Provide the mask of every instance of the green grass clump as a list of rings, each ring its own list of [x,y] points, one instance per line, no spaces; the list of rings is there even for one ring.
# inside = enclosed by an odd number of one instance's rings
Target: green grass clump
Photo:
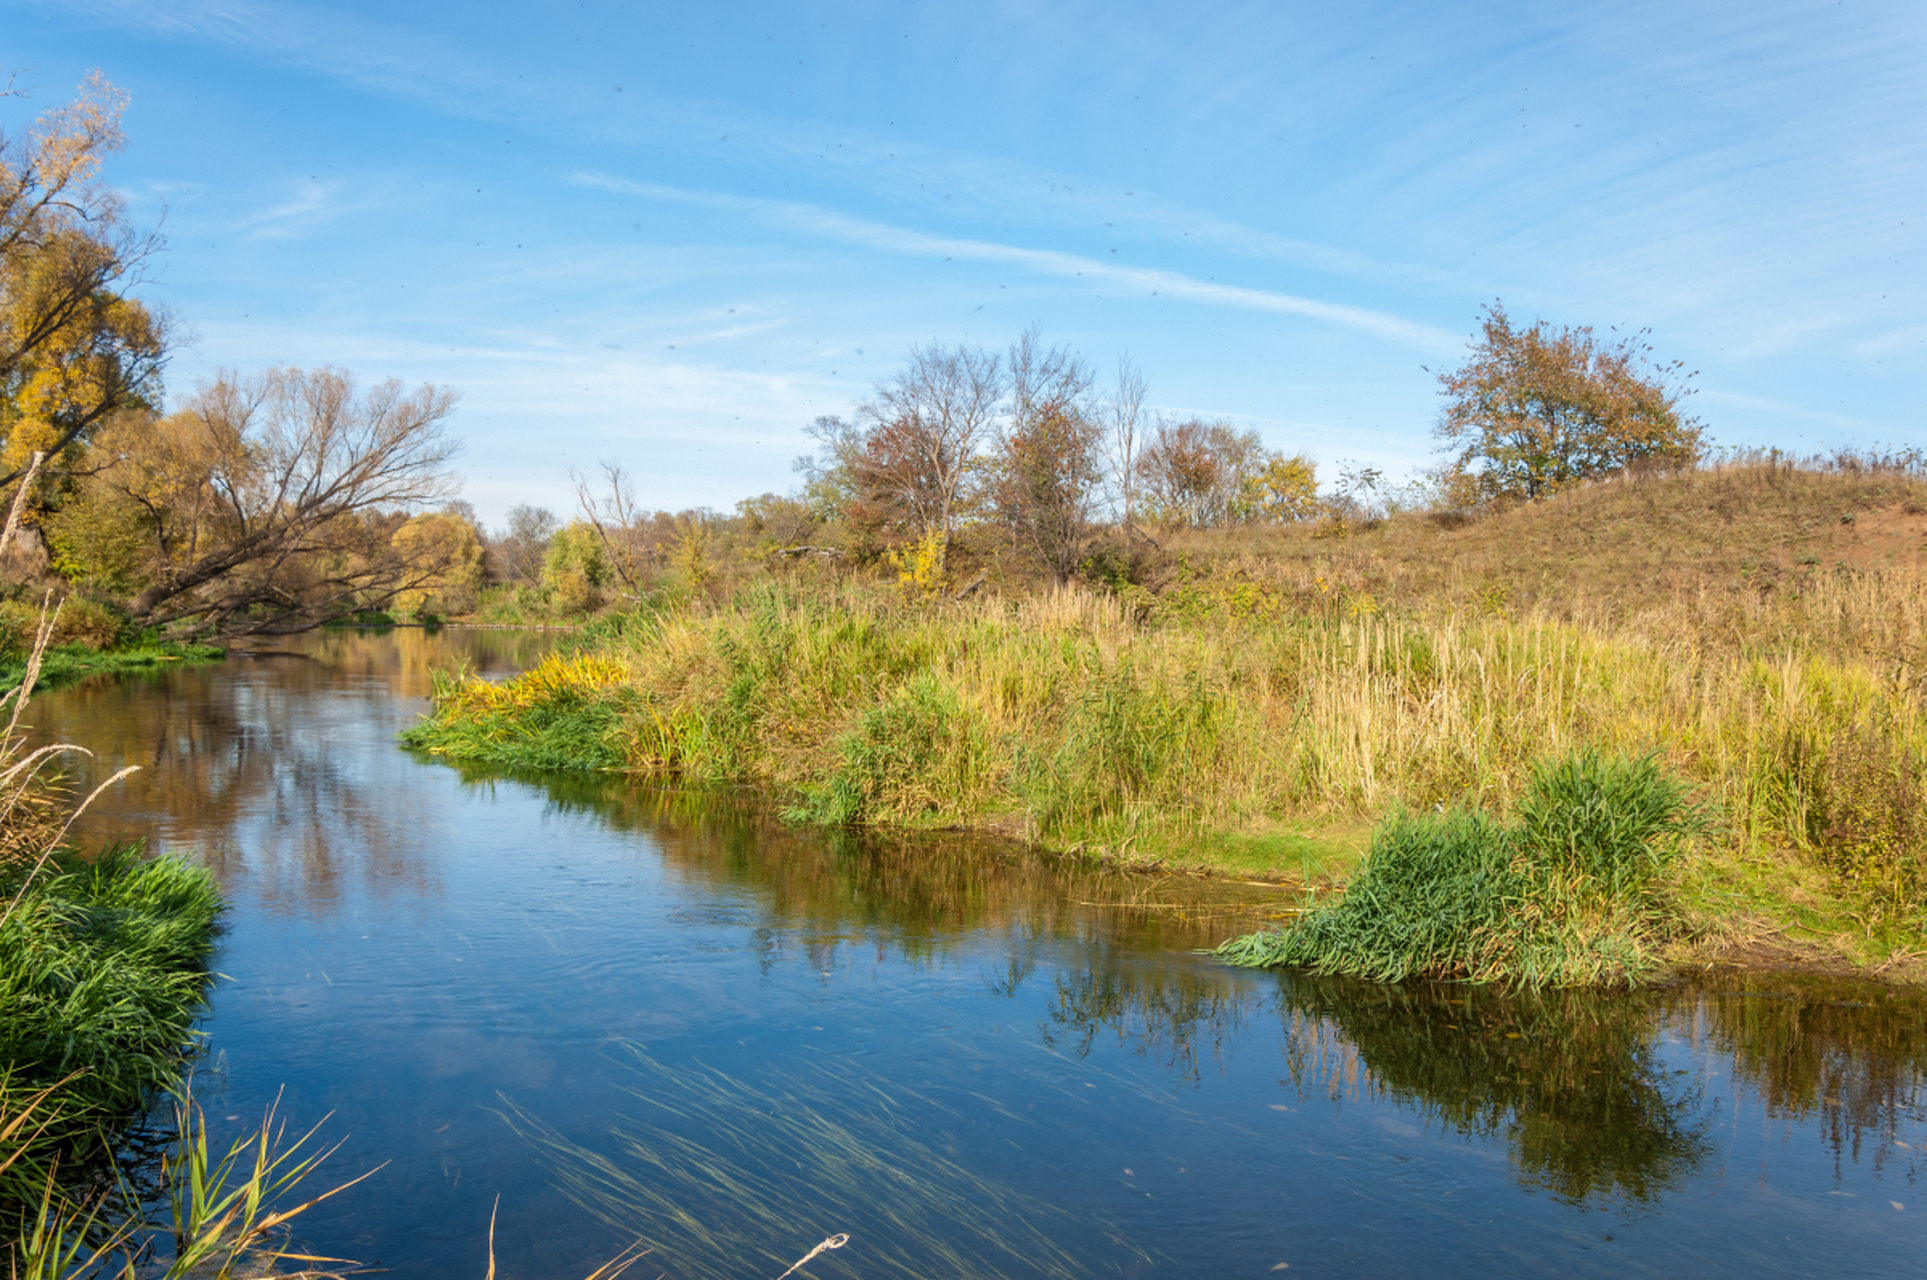
[[[157,670],[177,663],[219,661],[226,653],[218,647],[154,640],[119,648],[96,649],[79,642],[51,647],[44,652],[35,684],[42,689],[59,687],[93,675],[105,673],[126,673]],[[0,653],[0,688],[16,686],[23,677],[29,654],[12,648]]]
[[[530,670],[497,685],[462,672],[435,675],[433,714],[400,734],[403,745],[466,761],[541,770],[601,770],[622,767],[626,757],[619,735],[623,712],[635,699],[620,684],[625,669],[617,661],[596,653],[554,653]]]
[[[60,853],[28,880],[26,866],[11,867],[0,879],[0,891],[13,905],[0,922],[0,1111],[14,1115],[34,1093],[59,1086],[37,1112],[45,1127],[0,1179],[0,1207],[32,1203],[44,1186],[47,1159],[58,1153],[66,1166],[95,1153],[114,1131],[177,1080],[182,1056],[211,977],[207,967],[222,899],[210,873],[174,857],[144,859],[134,846],[110,850],[92,863]]]
[[[1537,766],[1509,822],[1469,807],[1429,813],[1398,810],[1378,827],[1359,875],[1342,900],[1315,910],[1289,930],[1248,935],[1223,944],[1216,953],[1232,963],[1254,967],[1287,965],[1390,982],[1417,976],[1552,987],[1630,984],[1651,971],[1674,919],[1666,897],[1666,874],[1687,839],[1706,825],[1680,783],[1663,772],[1652,757],[1629,759],[1584,751]]]

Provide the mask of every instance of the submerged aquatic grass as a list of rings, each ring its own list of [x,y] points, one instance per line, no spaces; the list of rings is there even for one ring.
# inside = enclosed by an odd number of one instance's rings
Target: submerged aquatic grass
[[[796,1260],[796,1241],[833,1228],[851,1242],[842,1254],[825,1253],[809,1263],[809,1275],[915,1280],[930,1276],[1084,1276],[1099,1268],[1062,1244],[1070,1216],[966,1166],[954,1153],[919,1136],[965,1129],[965,1118],[901,1085],[865,1074],[848,1062],[772,1072],[761,1082],[698,1064],[667,1064],[633,1043],[622,1048],[637,1077],[629,1091],[640,1110],[613,1128],[614,1145],[585,1146],[550,1127],[527,1108],[505,1099],[505,1120],[538,1150],[568,1196],[607,1225],[646,1242],[662,1269],[685,1280],[737,1280],[744,1275],[777,1275]],[[1133,1263],[1153,1260],[1130,1248]],[[973,1094],[972,1105],[998,1105]]]
[[[1391,982],[1416,976],[1556,987],[1630,984],[1659,965],[1658,949],[1677,923],[1665,897],[1666,877],[1687,838],[1707,828],[1679,781],[1666,775],[1653,758],[1628,759],[1581,752],[1537,766],[1509,822],[1468,807],[1432,813],[1397,811],[1375,831],[1365,862],[1344,897],[1310,912],[1292,927],[1234,938],[1216,950],[1221,959],[1244,966],[1294,966]]]

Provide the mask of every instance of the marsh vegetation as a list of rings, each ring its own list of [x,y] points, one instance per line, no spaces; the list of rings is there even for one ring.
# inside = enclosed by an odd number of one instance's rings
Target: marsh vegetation
[[[1676,933],[1711,947],[1765,933],[1791,933],[1876,964],[1913,949],[1927,901],[1927,731],[1915,658],[1927,641],[1927,486],[1906,467],[1742,459],[1676,474],[1620,477],[1464,523],[1412,512],[1329,538],[1313,527],[1179,534],[1128,578],[1035,591],[981,590],[962,600],[790,558],[736,560],[692,592],[666,571],[651,605],[612,617],[522,677],[500,683],[449,678],[410,743],[451,757],[582,766],[766,791],[801,821],[991,828],[1066,850],[1151,864],[1209,867],[1331,885],[1349,880],[1382,814],[1480,808],[1504,824],[1539,772],[1575,752],[1653,762],[1707,813],[1706,838],[1664,872]]]

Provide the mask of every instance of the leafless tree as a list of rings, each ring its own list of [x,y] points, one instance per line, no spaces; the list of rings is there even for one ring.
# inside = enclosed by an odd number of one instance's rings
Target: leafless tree
[[[1134,527],[1136,496],[1139,484],[1139,458],[1143,445],[1143,416],[1147,387],[1140,368],[1127,356],[1120,356],[1114,384],[1101,407],[1106,468],[1121,508],[1123,527],[1127,532]]]
[[[449,495],[453,483],[447,467],[458,447],[443,431],[456,394],[425,385],[410,393],[391,380],[359,394],[353,377],[342,370],[277,368],[246,379],[230,373],[201,388],[182,411],[130,435],[118,455],[92,479],[142,510],[151,552],[147,584],[128,605],[137,622],[197,633],[251,634],[299,630],[358,609],[379,607],[401,592],[423,587],[445,567],[413,559],[391,544],[392,535],[409,514]]]
[[[645,514],[637,505],[626,475],[619,463],[604,461],[600,465],[607,492],[598,494],[583,475],[571,472],[571,477],[583,515],[600,538],[608,565],[631,594],[640,594],[652,551],[644,532]]]
[[[1026,544],[1060,580],[1066,579],[1076,566],[1100,478],[1099,447],[1101,428],[1087,398],[1094,377],[1085,361],[1063,348],[1044,348],[1036,328],[1026,331],[1012,346],[1009,357],[1010,404],[999,433],[992,491],[999,515],[1021,543]]]
[[[934,344],[912,350],[904,368],[877,388],[874,397],[857,411],[866,446],[859,467],[858,484],[874,499],[895,505],[922,526],[940,530],[947,548],[981,448],[996,419],[1006,386],[1000,358],[975,346]]]
[[[544,557],[554,535],[561,526],[558,517],[549,509],[528,504],[518,504],[508,510],[505,527],[491,539],[489,548],[495,573],[502,581],[532,584],[539,582]]]

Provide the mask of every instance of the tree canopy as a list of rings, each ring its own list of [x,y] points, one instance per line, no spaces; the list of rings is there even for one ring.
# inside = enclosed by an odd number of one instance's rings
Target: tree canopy
[[[1486,503],[1534,500],[1586,480],[1614,474],[1636,464],[1689,466],[1701,453],[1701,425],[1680,411],[1689,377],[1678,362],[1654,365],[1644,331],[1613,340],[1597,337],[1589,327],[1555,328],[1542,320],[1525,329],[1514,328],[1501,302],[1486,307],[1481,333],[1464,365],[1438,376],[1446,402],[1435,431],[1452,455],[1447,463],[1478,500]]]
[[[101,179],[102,159],[122,146],[120,119],[126,96],[95,75],[72,103],[44,114],[25,133],[0,137],[0,484],[11,484],[26,472],[35,453],[67,456],[111,415],[129,407],[157,407],[166,346],[164,325],[126,292],[159,242],[126,226],[120,201]]]
[[[409,524],[410,515],[450,494],[449,463],[457,446],[443,431],[456,397],[428,385],[409,393],[392,380],[363,392],[344,371],[281,368],[246,377],[227,373],[203,387],[174,415],[118,414],[92,444],[89,471],[46,522],[58,567],[79,582],[120,597],[135,622],[184,632],[237,634],[299,630],[325,620],[448,586],[464,557],[480,557],[470,539],[434,536]]]

